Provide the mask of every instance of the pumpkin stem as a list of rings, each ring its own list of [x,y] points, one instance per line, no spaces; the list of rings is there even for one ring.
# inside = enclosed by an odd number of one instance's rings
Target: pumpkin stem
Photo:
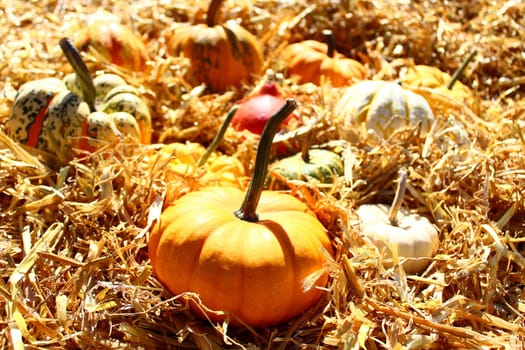
[[[313,132],[315,123],[312,123],[312,124],[307,132],[304,136],[304,140],[301,146],[301,156],[302,160],[306,163],[309,163],[310,159],[310,148],[313,138],[314,134]]]
[[[225,0],[211,0],[211,1],[209,5],[206,17],[206,25],[210,27],[212,27],[216,25],[218,15],[220,7],[221,7],[224,1]]]
[[[240,105],[237,105],[232,107],[229,111],[218,132],[214,138],[211,143],[200,158],[197,163],[197,167],[201,167],[205,164],[209,157],[217,148],[223,139],[225,133],[232,119]]]
[[[332,30],[328,29],[326,29],[322,31],[322,34],[325,36],[327,44],[327,56],[331,58],[333,58],[335,53],[335,44]]]
[[[255,161],[253,175],[251,179],[243,202],[240,208],[234,213],[239,219],[252,222],[258,221],[258,217],[256,210],[264,185],[266,177],[272,143],[274,137],[278,130],[280,125],[296,108],[297,102],[291,98],[287,98],[283,106],[270,118],[265,126],[261,135]]]
[[[59,40],[59,45],[75,73],[78,79],[83,96],[82,96],[92,112],[96,111],[95,105],[96,91],[93,80],[88,68],[82,59],[80,53],[69,38],[64,37]]]
[[[392,226],[398,226],[397,215],[401,207],[404,195],[406,191],[407,176],[407,172],[405,169],[401,169],[399,174],[399,178],[395,196],[389,211],[388,216]]]
[[[477,52],[477,50],[472,50],[471,52],[462,63],[454,73],[446,87],[447,87],[448,90],[452,89],[455,83],[463,73],[468,65],[472,60]]]

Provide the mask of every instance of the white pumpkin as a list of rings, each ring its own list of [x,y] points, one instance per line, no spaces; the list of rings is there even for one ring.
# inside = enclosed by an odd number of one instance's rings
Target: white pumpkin
[[[369,238],[378,249],[386,254],[384,258],[384,266],[391,267],[394,261],[394,252],[397,251],[397,257],[406,272],[412,274],[418,273],[427,267],[431,259],[436,253],[439,247],[439,238],[437,228],[425,217],[400,207],[405,193],[408,175],[406,170],[400,169],[399,179],[394,199],[392,205],[380,204],[368,204],[362,205],[355,211],[360,220],[360,233]]]
[[[398,130],[420,126],[420,136],[424,136],[429,132],[434,121],[434,117],[431,107],[425,98],[403,87],[396,82],[377,80],[363,80],[345,89],[340,99],[334,107],[334,117],[340,133],[341,138],[353,141],[352,137],[358,129],[364,127],[369,135],[377,140],[386,139]]]
[[[438,232],[434,225],[425,217],[408,211],[402,207],[397,213],[397,226],[391,222],[389,217],[390,205],[382,204],[365,204],[357,208],[356,213],[360,219],[360,230],[361,234],[369,238],[374,245],[382,252],[386,254],[384,257],[386,267],[392,266],[393,252],[394,246],[396,245],[399,258],[405,271],[411,274],[419,273],[427,267],[431,258],[435,255],[439,246],[439,241]]]

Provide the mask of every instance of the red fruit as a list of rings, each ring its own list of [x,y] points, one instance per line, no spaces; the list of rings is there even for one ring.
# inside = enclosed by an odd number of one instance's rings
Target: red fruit
[[[247,130],[255,134],[261,134],[269,118],[283,106],[285,102],[276,85],[270,82],[263,85],[263,86],[257,95],[249,98],[242,102],[231,122],[232,126],[237,130]],[[298,117],[294,114],[291,114],[283,123],[281,126],[281,130],[293,121],[299,121]]]

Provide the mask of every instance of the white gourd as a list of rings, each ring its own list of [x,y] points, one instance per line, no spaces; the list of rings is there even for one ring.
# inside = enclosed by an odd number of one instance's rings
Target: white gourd
[[[342,138],[352,141],[351,136],[356,129],[364,127],[369,135],[377,140],[386,139],[398,130],[420,126],[420,135],[424,136],[429,132],[434,121],[434,117],[431,107],[424,97],[404,88],[396,82],[376,80],[364,80],[345,89],[334,109],[334,117]]]
[[[400,207],[406,184],[406,174],[403,170],[401,174],[396,196],[392,205],[382,204],[366,204],[358,207],[356,213],[360,220],[359,228],[361,235],[367,237],[383,254],[385,268],[393,266],[394,251],[398,250],[397,255],[405,271],[410,274],[416,274],[424,270],[436,253],[439,247],[439,237],[437,228],[430,222],[428,218]]]

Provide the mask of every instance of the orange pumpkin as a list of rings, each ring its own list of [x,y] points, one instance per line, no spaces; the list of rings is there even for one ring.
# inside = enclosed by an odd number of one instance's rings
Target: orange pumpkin
[[[325,286],[329,276],[322,270],[326,260],[323,250],[332,253],[330,241],[323,226],[305,204],[291,195],[263,190],[271,143],[280,123],[295,107],[295,101],[289,100],[271,120],[261,140],[255,163],[255,172],[247,192],[234,187],[207,187],[185,195],[176,200],[163,211],[159,222],[152,231],[149,243],[149,253],[154,273],[164,286],[173,293],[196,292],[206,307],[222,312],[212,312],[207,315],[212,319],[219,322],[231,315],[230,323],[234,325],[245,323],[252,326],[267,326],[284,322],[300,314],[319,299],[321,291],[315,287],[306,289],[303,285],[308,278],[317,273],[316,285]]]
[[[181,27],[176,29],[168,43],[167,52],[172,55],[183,55],[190,60],[190,68],[192,76],[197,83],[205,83],[212,91],[223,91],[232,86],[239,86],[244,82],[248,81],[261,70],[263,63],[263,56],[261,47],[256,37],[232,19],[221,25],[216,23],[219,9],[224,0],[212,0],[208,9],[206,23]]]
[[[172,143],[163,147],[150,162],[155,162],[164,167],[165,177],[167,184],[166,203],[170,203],[176,198],[172,191],[172,184],[178,185],[181,178],[192,176],[198,176],[198,180],[201,185],[241,186],[246,178],[246,174],[244,166],[238,158],[222,154],[215,152],[218,146],[221,142],[235,112],[238,107],[233,107],[227,115],[217,134],[206,150],[202,144],[189,142],[185,143]]]
[[[93,49],[105,59],[111,63],[132,71],[142,71],[146,68],[146,64],[150,57],[146,46],[140,37],[136,34],[128,27],[111,18],[105,18],[102,16],[93,20],[84,28],[80,30],[74,40],[75,44],[80,50],[85,51],[89,49]]]
[[[284,62],[287,62],[287,67],[288,75],[298,79],[298,83],[302,84],[310,82],[319,86],[325,80],[329,80],[332,86],[337,87],[345,86],[353,84],[357,80],[363,80],[368,74],[366,67],[356,60],[347,57],[338,52],[334,48],[333,36],[330,31],[325,31],[325,34],[328,38],[328,44],[323,43],[315,40],[307,40],[289,45],[284,50],[282,55]]]

